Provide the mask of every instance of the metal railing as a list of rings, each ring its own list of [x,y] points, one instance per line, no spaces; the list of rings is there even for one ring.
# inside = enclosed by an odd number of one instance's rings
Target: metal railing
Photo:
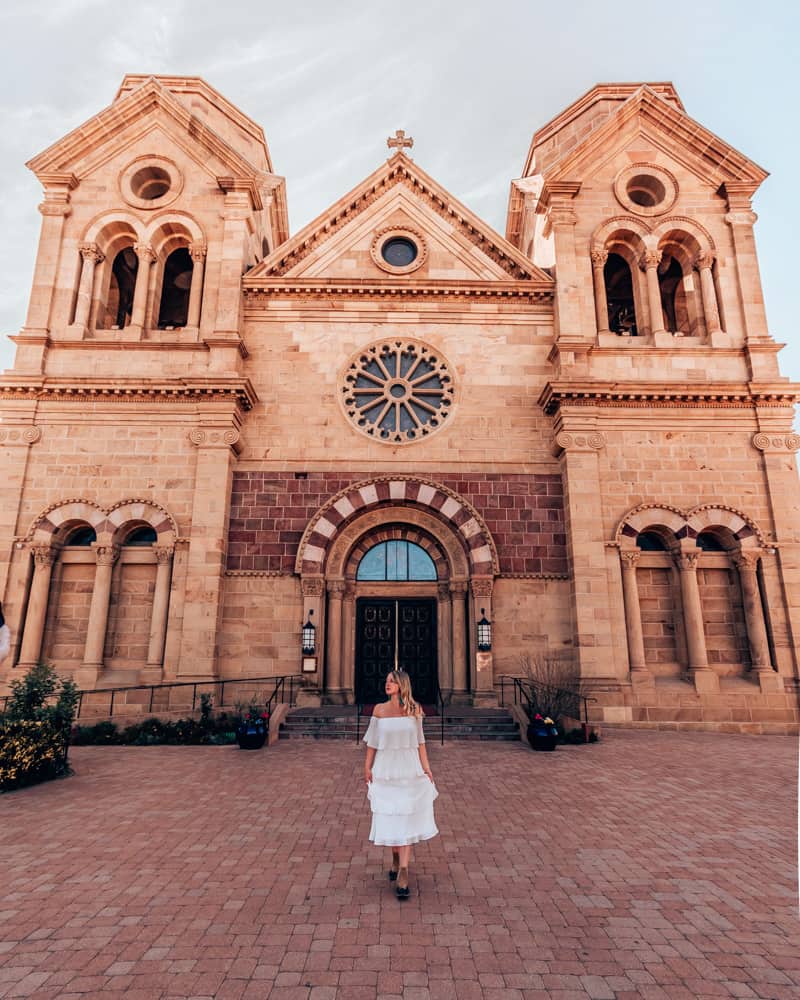
[[[187,682],[175,682],[153,685],[139,685],[107,689],[97,689],[79,692],[79,699],[75,719],[80,719],[85,699],[109,696],[107,717],[113,716],[115,701],[120,694],[135,691],[149,691],[147,712],[152,713],[156,693],[181,688],[192,688],[191,712],[196,711],[198,696],[198,689],[204,689],[200,693],[205,693],[209,688],[219,693],[216,707],[223,707],[225,703],[225,690],[240,685],[275,684],[272,692],[265,702],[265,710],[270,713],[273,705],[287,700],[286,689],[288,681],[288,704],[293,705],[295,701],[295,692],[300,686],[301,678],[297,675],[283,675],[279,676],[242,678]],[[175,711],[184,709],[188,706],[176,706]],[[3,706],[8,702],[6,697]]]
[[[522,704],[531,719],[537,713],[544,715],[565,715],[583,722],[588,727],[588,702],[597,702],[597,699],[583,695],[577,691],[534,682],[526,678],[503,675],[500,679],[500,703],[505,706],[505,691],[507,684],[511,683],[514,704]],[[552,708],[554,704],[558,705],[558,713]]]
[[[358,745],[360,738],[360,722],[363,709],[363,704],[359,702],[355,703],[356,719],[356,742]]]
[[[445,702],[440,689],[437,688],[437,708],[439,709],[441,722],[441,744],[444,745],[445,714]]]

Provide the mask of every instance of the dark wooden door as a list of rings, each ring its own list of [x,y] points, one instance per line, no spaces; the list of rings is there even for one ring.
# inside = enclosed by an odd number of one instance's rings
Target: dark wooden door
[[[384,684],[387,673],[398,667],[407,671],[411,678],[414,697],[419,703],[430,704],[436,703],[438,684],[436,602],[430,599],[396,599],[362,598],[357,601],[356,628],[355,696],[359,703],[372,704],[385,700]]]

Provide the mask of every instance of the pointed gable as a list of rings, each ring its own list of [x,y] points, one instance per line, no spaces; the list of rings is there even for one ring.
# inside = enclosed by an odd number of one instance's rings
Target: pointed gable
[[[351,249],[359,245],[363,257],[372,241],[386,231],[409,232],[420,235],[432,260],[435,254],[458,262],[460,280],[531,282],[548,289],[552,286],[552,279],[444,189],[400,150],[365,180],[250,271],[245,279],[246,288],[279,278],[346,278],[347,272],[338,261]],[[433,267],[424,272],[426,283],[443,279],[443,274]],[[374,267],[374,280],[398,280],[396,275],[388,274]],[[405,277],[406,282],[421,281],[422,269]],[[352,275],[363,280],[366,272],[353,270]]]

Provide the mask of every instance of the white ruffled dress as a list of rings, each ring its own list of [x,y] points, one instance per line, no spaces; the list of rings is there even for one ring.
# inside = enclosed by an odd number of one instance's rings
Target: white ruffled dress
[[[424,773],[417,748],[425,741],[421,718],[400,716],[379,718],[373,715],[364,737],[366,745],[377,750],[372,770],[373,780],[368,786],[368,797],[372,812],[372,823],[369,839],[377,845],[404,846],[430,839],[438,834],[434,818],[433,803],[439,794],[434,784]]]

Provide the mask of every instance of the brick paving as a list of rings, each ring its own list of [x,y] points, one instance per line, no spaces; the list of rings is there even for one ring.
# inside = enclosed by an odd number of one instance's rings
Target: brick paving
[[[796,914],[797,741],[793,738],[611,731],[600,745],[536,754],[518,744],[429,746],[440,795],[435,808],[442,836],[415,849],[409,902],[397,901],[385,876],[385,854],[367,843],[369,818],[362,781],[362,753],[353,744],[286,742],[249,755],[234,748],[74,748],[75,777],[0,797],[0,997],[253,998],[276,1000],[452,1000],[696,999],[730,997],[796,1000],[800,992],[800,926]]]

